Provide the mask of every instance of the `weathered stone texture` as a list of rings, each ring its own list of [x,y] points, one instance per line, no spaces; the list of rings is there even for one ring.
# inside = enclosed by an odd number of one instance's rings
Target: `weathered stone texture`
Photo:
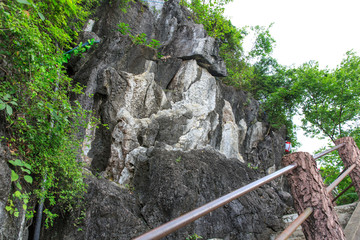
[[[139,195],[139,202],[142,207],[141,212],[148,225],[152,228],[181,215],[191,210],[228,193],[256,179],[256,171],[246,168],[244,164],[235,159],[228,159],[215,151],[208,149],[185,152],[181,151],[168,151],[161,148],[155,148],[149,151],[149,160],[141,162],[135,172],[134,179],[135,192]],[[286,205],[280,200],[275,188],[267,186],[238,199],[199,219],[193,223],[168,236],[166,239],[183,239],[188,235],[195,233],[202,236],[206,239],[210,238],[233,239],[267,239],[274,230],[281,228],[280,221],[273,213],[278,212],[283,212]]]
[[[84,200],[85,204],[82,208],[76,209],[71,214],[56,220],[53,228],[45,229],[43,226],[41,239],[45,239],[60,240],[65,239],[69,240],[88,239],[102,239],[106,240],[115,239],[131,239],[137,236],[144,231],[149,230],[141,217],[139,206],[136,199],[135,194],[128,189],[121,188],[114,183],[104,179],[98,179],[94,177],[89,177],[86,181],[88,185],[88,192]],[[85,210],[86,218],[82,221],[76,218],[83,216],[80,212]],[[79,225],[70,224],[75,222]]]

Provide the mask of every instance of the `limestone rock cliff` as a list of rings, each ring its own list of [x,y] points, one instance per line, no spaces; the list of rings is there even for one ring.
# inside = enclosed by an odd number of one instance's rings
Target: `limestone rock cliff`
[[[54,230],[45,231],[45,237],[53,239],[130,239],[201,205],[240,187],[277,168],[283,152],[284,130],[277,131],[270,129],[264,115],[260,112],[259,105],[249,94],[223,85],[217,77],[226,76],[226,68],[218,53],[219,49],[216,40],[208,36],[202,25],[192,22],[190,13],[179,5],[179,1],[168,1],[157,11],[140,2],[133,3],[126,13],[121,12],[114,0],[111,4],[105,3],[99,9],[94,26],[83,36],[94,36],[100,40],[100,44],[82,59],[74,60],[68,69],[78,83],[86,84],[85,95],[78,98],[84,106],[95,113],[108,128],[99,125],[98,129],[89,127],[85,132],[93,137],[83,145],[86,155],[84,159],[92,173],[104,179],[89,178],[89,191],[87,195],[86,216],[80,233],[70,225],[71,217]],[[187,236],[196,233],[206,238],[241,239],[265,239],[280,228],[280,217],[286,207],[281,180],[237,200],[167,237],[167,239],[183,239]],[[165,57],[158,59],[156,50],[146,46],[133,44],[130,38],[115,31],[119,22],[129,23],[133,35],[144,33],[150,38],[158,39],[162,45],[158,51]]]
[[[42,229],[42,239],[131,239],[155,227],[278,169],[283,152],[285,129],[276,130],[269,128],[265,114],[260,111],[259,103],[247,93],[222,84],[218,77],[226,76],[226,67],[219,55],[219,47],[216,40],[208,36],[202,25],[193,23],[190,12],[180,6],[178,0],[169,0],[162,5],[150,6],[138,1],[132,3],[126,14],[119,10],[119,1],[104,1],[97,11],[94,24],[90,20],[82,35],[83,42],[92,37],[101,42],[82,58],[72,60],[67,70],[75,81],[85,86],[85,96],[72,96],[101,120],[97,128],[90,126],[82,133],[91,137],[84,141],[83,149],[85,154],[82,158],[91,174],[87,179],[89,187],[85,203],[86,218],[75,228],[72,222],[78,218],[81,210],[59,218],[52,229]],[[219,209],[170,235],[165,239],[183,239],[195,233],[206,239],[212,238],[229,239],[269,239],[281,226],[281,218],[289,202],[289,196],[283,189],[283,181],[279,179]],[[131,27],[133,35],[146,33],[149,39],[158,39],[162,44],[159,50],[142,45],[133,44],[129,37],[116,31],[118,22],[125,22]],[[158,51],[165,57],[158,59]]]

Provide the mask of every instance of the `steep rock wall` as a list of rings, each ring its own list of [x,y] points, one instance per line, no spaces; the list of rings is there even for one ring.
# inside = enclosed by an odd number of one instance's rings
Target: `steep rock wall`
[[[130,239],[180,215],[278,169],[283,151],[285,130],[270,129],[264,114],[260,112],[259,104],[247,93],[223,85],[216,77],[226,76],[226,68],[218,53],[219,49],[216,40],[208,36],[202,25],[192,22],[190,13],[181,7],[178,0],[169,0],[161,8],[161,14],[140,2],[131,3],[131,7],[124,14],[118,7],[119,1],[104,2],[99,8],[94,26],[88,25],[82,34],[83,40],[94,38],[102,41],[81,59],[73,59],[68,69],[75,81],[85,86],[85,95],[72,97],[77,99],[101,121],[97,128],[90,126],[82,132],[91,137],[84,141],[83,149],[85,153],[82,159],[94,176],[88,178],[89,189],[85,197],[85,220],[75,228],[73,223],[81,214],[81,210],[59,218],[52,229],[42,229],[42,239]],[[281,227],[281,217],[291,199],[282,189],[282,180],[279,179],[233,202],[169,236],[165,239],[183,239],[187,236],[196,233],[206,238],[238,239],[267,239]],[[129,23],[133,35],[146,33],[148,37],[160,40],[163,46],[159,50],[164,57],[158,60],[157,50],[141,45],[133,44],[130,38],[119,33],[116,29],[119,22]]]

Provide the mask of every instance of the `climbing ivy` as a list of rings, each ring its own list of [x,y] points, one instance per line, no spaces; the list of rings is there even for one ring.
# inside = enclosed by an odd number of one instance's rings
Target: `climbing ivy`
[[[6,137],[2,139],[9,147],[11,153],[17,160],[8,162],[12,170],[12,180],[14,187],[14,194],[9,199],[6,209],[17,217],[19,211],[14,204],[16,199],[21,200],[24,210],[28,211],[27,217],[32,217],[34,202],[45,199],[45,206],[46,222],[51,224],[52,220],[58,214],[51,211],[53,205],[58,205],[60,210],[71,211],[86,190],[81,163],[76,160],[79,154],[79,148],[82,142],[76,136],[80,129],[86,127],[85,123],[90,113],[83,109],[78,102],[70,102],[70,93],[81,94],[82,88],[78,85],[74,85],[71,80],[66,74],[63,66],[64,58],[63,53],[74,45],[77,35],[90,11],[97,1],[93,0],[54,1],[50,0],[5,0],[0,2],[0,53],[2,61],[0,63],[0,118],[6,121]]]

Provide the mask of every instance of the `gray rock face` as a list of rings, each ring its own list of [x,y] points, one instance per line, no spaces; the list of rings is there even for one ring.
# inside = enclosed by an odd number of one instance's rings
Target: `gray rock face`
[[[126,14],[116,9],[118,1],[113,1],[112,5],[104,3],[92,28],[88,27],[86,36],[98,36],[101,40],[99,46],[85,55],[83,59],[73,59],[68,69],[76,81],[85,85],[85,95],[76,97],[86,109],[93,110],[103,124],[108,124],[108,128],[101,125],[97,129],[90,127],[83,132],[91,135],[90,140],[84,141],[85,156],[83,160],[91,172],[106,179],[89,178],[89,190],[86,196],[86,217],[80,228],[84,230],[78,233],[72,224],[78,212],[58,220],[56,228],[43,232],[43,239],[130,239],[180,215],[261,177],[265,174],[279,168],[283,149],[285,130],[274,130],[269,128],[264,115],[259,112],[259,104],[246,93],[221,84],[215,77],[226,75],[225,65],[218,55],[218,47],[216,41],[207,35],[202,26],[192,22],[187,11],[178,5],[178,1],[169,0],[164,5],[160,14],[155,14],[139,2],[131,3],[131,7]],[[279,223],[287,202],[291,202],[282,188],[283,182],[279,180],[231,203],[171,235],[166,239],[183,239],[194,232],[206,238],[237,239],[266,239],[280,227]],[[162,46],[160,50],[165,57],[158,59],[156,50],[145,46],[133,44],[128,36],[124,36],[114,30],[119,22],[129,23],[133,34],[146,33],[148,37],[160,39]]]
[[[5,161],[5,153],[6,153],[1,143],[0,145],[0,239],[6,239],[12,231],[12,235],[16,232],[8,229],[9,221],[10,220],[8,214],[5,209],[5,208],[10,191],[11,187],[11,181],[10,174],[11,174],[10,170]]]
[[[148,150],[137,162],[131,189],[125,189],[104,179],[88,178],[89,189],[86,198],[86,220],[76,228],[69,223],[74,220],[75,215],[70,216],[55,223],[56,229],[45,231],[42,238],[46,239],[131,239],[157,226],[206,203],[230,192],[256,179],[256,171],[247,169],[244,164],[235,159],[229,159],[215,151],[210,149],[183,151],[171,151],[156,147]],[[267,239],[282,227],[282,221],[274,213],[282,214],[286,206],[279,198],[275,187],[269,186],[257,190],[222,207],[163,239],[184,239],[189,235],[195,233],[206,239],[212,238],[229,239]],[[83,231],[78,231],[79,227]]]
[[[121,188],[119,186],[104,179],[98,179],[94,177],[87,178],[88,192],[85,199],[85,204],[84,208],[86,215],[86,219],[82,222],[77,219],[81,214],[81,209],[77,212],[70,214],[63,219],[56,221],[54,229],[42,231],[41,239],[110,239],[131,239],[140,234],[148,229],[145,223],[141,217],[140,209],[134,194],[127,189]],[[76,227],[71,223],[79,223]]]
[[[188,152],[178,151],[168,151],[161,148],[150,149],[148,161],[142,161],[135,172],[134,181],[135,191],[139,193],[139,202],[142,207],[141,212],[149,227],[153,228],[164,222],[168,221],[242,186],[256,178],[255,171],[248,170],[245,165],[235,159],[228,159],[214,150],[192,150]],[[259,189],[249,195],[234,201],[206,216],[170,235],[165,239],[183,239],[187,236],[196,233],[206,239],[210,238],[233,239],[266,239],[274,230],[281,227],[280,222],[273,213],[281,211],[285,206],[279,198],[274,188],[268,187]]]

